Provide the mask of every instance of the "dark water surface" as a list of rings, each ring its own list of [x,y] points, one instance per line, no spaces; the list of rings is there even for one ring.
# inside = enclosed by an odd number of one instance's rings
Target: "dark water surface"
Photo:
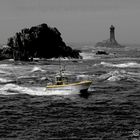
[[[19,83],[5,84],[1,84],[0,107],[0,140],[34,140],[57,139],[99,139],[108,140],[112,139],[123,140],[131,139],[134,137],[133,130],[140,130],[140,62],[138,58],[133,59],[129,58],[115,59],[102,59],[67,62],[67,70],[75,76],[79,75],[80,79],[83,75],[93,80],[93,84],[90,88],[90,92],[85,95],[74,95],[60,96],[56,95],[48,96],[39,96],[33,95],[34,91],[40,94],[44,90],[33,90],[33,88],[44,87],[47,81],[39,80],[45,76],[52,76],[56,71],[58,67],[58,64],[43,64],[39,63],[33,64],[12,64],[14,63],[0,65],[0,72],[1,78],[10,79],[14,80],[16,74],[17,77],[24,76],[29,76],[28,79],[24,78]],[[112,73],[111,77],[111,81],[108,77]],[[14,69],[15,74],[11,71]],[[13,90],[13,85],[15,86]],[[25,88],[23,93],[23,88]],[[12,88],[12,90],[8,89]]]

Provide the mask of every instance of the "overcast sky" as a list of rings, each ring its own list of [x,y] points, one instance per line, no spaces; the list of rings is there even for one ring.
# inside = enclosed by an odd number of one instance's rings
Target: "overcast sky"
[[[58,30],[62,33],[62,37],[65,42],[86,42],[90,41],[95,42],[101,41],[109,38],[109,28],[112,23],[116,28],[116,37],[117,41],[123,44],[129,43],[133,44],[134,43],[140,44],[140,0],[0,0],[0,43],[4,43],[8,37],[12,36],[23,28],[29,28],[32,26],[37,25],[43,23],[47,23],[49,26],[58,28]]]

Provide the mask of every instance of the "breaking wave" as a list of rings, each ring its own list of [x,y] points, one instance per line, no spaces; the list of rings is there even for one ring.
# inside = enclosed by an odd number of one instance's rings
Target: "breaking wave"
[[[11,66],[11,64],[0,64],[0,68],[3,68]]]
[[[84,60],[87,59],[89,60],[94,58],[94,53],[84,52],[80,53],[80,54]]]
[[[82,74],[78,75],[76,77],[77,80],[91,80],[94,76],[95,75]]]
[[[17,82],[15,80],[11,80],[3,78],[0,78],[0,84],[3,84]]]
[[[112,71],[106,74],[104,74],[98,77],[99,80],[103,80],[112,81],[112,82],[125,80],[126,81],[136,81],[140,82],[140,73],[127,72],[124,70],[114,70],[116,71]]]
[[[44,70],[40,67],[35,66],[31,71],[32,72],[47,72]]]
[[[118,64],[114,64],[105,62],[101,62],[101,65],[108,67],[112,67],[125,68],[129,67],[132,68],[140,68],[140,64],[135,62],[130,62]]]
[[[6,71],[0,70],[0,74],[10,74],[10,73]]]

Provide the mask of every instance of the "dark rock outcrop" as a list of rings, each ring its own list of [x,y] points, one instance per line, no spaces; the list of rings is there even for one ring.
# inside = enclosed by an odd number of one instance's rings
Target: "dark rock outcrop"
[[[61,37],[61,33],[59,32],[57,28],[52,28],[50,27],[46,24],[43,24],[36,26],[29,28],[31,29],[26,28],[21,30],[21,32],[17,33],[12,37],[8,39],[7,45],[9,46],[9,51],[11,57],[15,60],[21,60],[25,61],[32,60],[36,57],[41,58],[47,58],[47,59],[55,57],[55,58],[60,57],[79,58],[80,58],[79,52],[81,51],[77,50],[73,50],[71,47],[67,46]]]
[[[96,55],[107,55],[109,54],[105,51],[100,50],[96,52]]]
[[[12,52],[12,51],[10,47],[6,45],[2,45],[4,46],[0,46],[0,60],[2,60],[12,58],[12,54],[11,56]]]

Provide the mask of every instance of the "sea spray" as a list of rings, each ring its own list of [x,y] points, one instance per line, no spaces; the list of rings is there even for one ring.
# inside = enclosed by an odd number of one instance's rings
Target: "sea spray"
[[[112,67],[125,68],[129,67],[132,68],[140,68],[140,64],[135,62],[130,62],[118,64],[114,64],[105,62],[101,62],[100,64],[107,67]]]
[[[44,70],[40,67],[35,66],[31,71],[32,72],[47,72]]]
[[[7,95],[16,94],[24,94],[35,95],[39,96],[44,95],[46,95],[45,88],[43,87],[29,87],[31,88],[21,86],[14,84],[8,84],[4,85],[4,86],[0,88],[0,93],[3,94]]]
[[[7,79],[5,78],[0,78],[0,84],[2,84],[13,83],[17,82],[14,80]]]
[[[95,55],[94,53],[84,52],[80,53],[80,54],[84,60],[87,60],[94,59]]]
[[[59,96],[72,95],[66,92],[64,93],[66,94],[63,94],[56,92],[55,91],[48,94],[46,88],[47,87],[25,87],[14,84],[8,84],[4,85],[4,86],[0,88],[0,94],[2,95],[6,95],[21,94],[26,94],[34,96],[46,96],[59,95]],[[89,89],[92,91],[93,91],[93,89]]]

